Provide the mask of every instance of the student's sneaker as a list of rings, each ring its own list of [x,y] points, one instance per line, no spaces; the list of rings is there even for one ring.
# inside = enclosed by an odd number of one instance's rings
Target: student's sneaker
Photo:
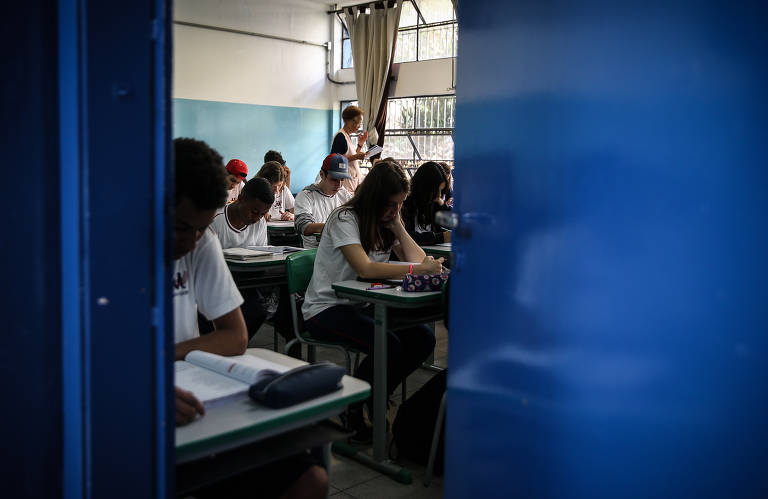
[[[372,443],[372,437],[373,429],[365,420],[362,406],[351,407],[347,413],[342,413],[342,421],[345,427],[355,432],[356,433],[348,438],[349,443],[359,445],[367,445]]]

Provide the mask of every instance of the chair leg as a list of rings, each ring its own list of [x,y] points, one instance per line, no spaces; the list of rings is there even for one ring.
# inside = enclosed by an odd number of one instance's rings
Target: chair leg
[[[309,345],[308,343],[308,348],[307,361],[311,364],[316,362],[316,347],[313,345]]]
[[[439,439],[445,414],[446,394],[444,393],[441,399],[441,401],[437,415],[429,457],[427,467],[425,471],[424,484],[425,488],[429,486],[431,482]]]

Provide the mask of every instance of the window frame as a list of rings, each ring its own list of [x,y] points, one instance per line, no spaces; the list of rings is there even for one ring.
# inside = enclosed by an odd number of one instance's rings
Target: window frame
[[[414,0],[407,0],[412,4],[417,15],[415,25],[398,28],[398,39],[401,33],[411,31],[416,31],[416,58],[413,60],[395,61],[396,64],[434,60],[456,58],[457,51],[456,42],[456,30],[458,26],[455,9],[454,10],[452,20],[439,21],[432,23],[427,23],[418,6]],[[420,37],[421,32],[433,28],[452,25],[451,50],[451,56],[443,57],[428,58],[424,59],[420,58]],[[345,48],[344,41],[350,39],[348,30],[341,16],[337,13],[336,15],[342,26],[341,33],[341,69],[350,69],[354,68],[354,59],[350,53],[351,66],[344,66],[345,54]]]

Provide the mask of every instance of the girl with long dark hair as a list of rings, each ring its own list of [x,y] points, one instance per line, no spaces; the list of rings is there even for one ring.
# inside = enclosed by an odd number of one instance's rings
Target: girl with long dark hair
[[[411,237],[420,245],[427,245],[450,242],[450,231],[445,231],[434,223],[434,218],[436,211],[451,209],[444,204],[443,195],[449,181],[445,173],[445,169],[438,163],[430,161],[423,164],[416,171],[411,180],[411,191],[403,206],[402,216],[406,229]]]
[[[420,274],[435,274],[441,272],[442,259],[436,260],[426,255],[406,231],[400,216],[400,210],[409,190],[409,181],[402,167],[393,160],[383,160],[376,163],[357,190],[353,198],[330,214],[325,225],[316,256],[313,273],[302,308],[306,328],[315,338],[348,342],[367,354],[354,375],[373,384],[373,363],[370,354],[373,348],[374,324],[371,307],[362,307],[346,299],[337,297],[331,286],[335,282],[353,279],[358,277],[369,279],[399,279],[409,273]],[[410,328],[387,332],[387,389],[388,395],[431,354],[436,341],[433,331],[425,325],[417,325]],[[361,405],[350,408],[351,426],[358,431],[358,441],[366,441],[370,436],[370,428],[364,424]],[[403,262],[419,262],[410,265],[387,263],[392,250]]]

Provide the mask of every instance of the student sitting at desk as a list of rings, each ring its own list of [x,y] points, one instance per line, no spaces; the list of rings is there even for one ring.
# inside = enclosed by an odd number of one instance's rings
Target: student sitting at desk
[[[358,277],[376,279],[401,279],[410,272],[418,274],[435,274],[440,272],[442,259],[436,260],[426,255],[407,233],[400,218],[400,209],[408,193],[409,182],[403,168],[393,160],[383,160],[376,163],[357,190],[353,199],[329,214],[316,256],[313,273],[302,308],[306,328],[314,338],[350,342],[369,355],[358,366],[355,376],[373,384],[373,364],[371,355],[374,336],[374,321],[371,307],[363,308],[351,304],[349,300],[337,297],[332,288],[333,283]],[[387,332],[387,390],[389,394],[431,354],[435,344],[434,332],[424,324]],[[350,407],[351,426],[358,431],[357,440],[366,441],[371,429],[364,424],[361,405]],[[391,250],[403,261],[422,263],[410,265],[387,263]]]
[[[285,173],[281,164],[275,161],[271,161],[264,164],[256,175],[267,180],[272,186],[274,198],[274,202],[266,216],[267,221],[273,220],[276,221],[282,220],[289,221],[294,219],[294,215],[291,211],[293,208],[293,204],[289,207],[284,204],[285,200],[282,194],[285,180]],[[290,201],[293,202],[292,196]]]
[[[232,203],[237,199],[243,187],[248,171],[247,165],[242,161],[238,159],[233,159],[228,162],[226,166],[228,186],[227,203]]]
[[[227,182],[221,156],[203,142],[192,139],[174,139],[174,159],[176,186],[175,199],[173,299],[175,327],[175,360],[181,360],[192,350],[201,350],[222,355],[238,355],[244,353],[247,345],[246,327],[239,306],[243,301],[226,266],[218,239],[208,227],[217,211],[226,202]],[[325,497],[328,489],[327,473],[307,454],[301,454],[238,476],[194,494],[198,497],[240,497],[245,495],[253,497]],[[177,426],[187,424],[205,412],[203,406],[194,394],[176,387],[175,392],[175,418]],[[197,333],[197,309],[214,322],[215,331],[203,337]]]
[[[450,242],[451,231],[445,231],[435,224],[434,219],[436,211],[451,209],[444,205],[443,193],[448,184],[444,168],[437,163],[430,161],[421,165],[414,174],[411,180],[411,191],[403,205],[402,216],[406,229],[411,237],[421,246]]]
[[[322,232],[327,218],[332,211],[350,199],[351,195],[342,185],[342,180],[350,178],[347,159],[342,155],[334,153],[327,156],[324,160],[319,174],[320,182],[307,186],[297,195],[295,210],[296,217],[295,222],[296,231],[301,235],[305,248],[318,248],[318,243],[313,234]]]
[[[225,206],[223,211],[218,213],[211,224],[211,228],[217,237],[223,249],[238,247],[245,248],[249,246],[267,246],[267,230],[265,215],[270,208],[274,199],[272,187],[265,178],[255,177],[246,183],[238,199],[234,202]],[[242,308],[247,327],[249,339],[255,334],[268,316],[275,313],[277,306],[277,292],[262,293],[260,289],[248,289],[242,291],[245,301]],[[201,325],[201,332],[206,333],[209,325]]]
[[[269,150],[264,157],[264,163],[273,162],[279,163],[282,167],[284,174],[284,182],[281,190],[275,193],[275,204],[282,208],[283,211],[293,214],[294,212],[295,199],[290,190],[290,169],[286,166],[286,162],[279,151]]]

